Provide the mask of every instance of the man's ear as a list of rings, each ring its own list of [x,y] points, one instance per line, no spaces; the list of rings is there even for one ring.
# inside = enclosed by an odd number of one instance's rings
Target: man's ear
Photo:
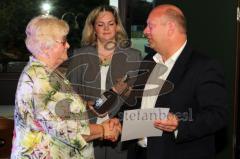
[[[170,36],[174,34],[172,33],[174,33],[176,28],[176,24],[174,22],[170,21],[168,21],[167,23],[168,31],[168,35]]]

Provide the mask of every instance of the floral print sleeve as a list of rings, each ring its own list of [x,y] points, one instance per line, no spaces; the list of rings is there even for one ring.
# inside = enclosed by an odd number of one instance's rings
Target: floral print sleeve
[[[86,142],[82,136],[91,134],[85,116],[85,103],[78,95],[73,92],[69,83],[64,76],[59,73],[60,72],[48,70],[47,67],[33,58],[31,58],[30,62],[25,68],[20,78],[16,94],[15,123],[15,135],[13,143],[12,158],[82,158],[87,159],[93,158],[92,145]]]

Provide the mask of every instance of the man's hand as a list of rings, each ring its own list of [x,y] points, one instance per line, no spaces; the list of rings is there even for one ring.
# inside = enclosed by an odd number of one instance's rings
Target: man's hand
[[[118,137],[121,132],[121,125],[118,119],[116,118],[112,118],[114,119],[110,119],[102,123],[102,124],[104,128],[104,139],[109,140],[113,142],[117,141]]]
[[[177,128],[179,123],[179,119],[174,114],[170,113],[169,113],[167,117],[167,119],[161,120],[159,119],[154,121],[154,125],[155,127],[164,131],[171,132],[175,131]]]

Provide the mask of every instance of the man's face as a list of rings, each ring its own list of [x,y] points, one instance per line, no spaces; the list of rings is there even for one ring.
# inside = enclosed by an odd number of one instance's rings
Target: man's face
[[[151,12],[147,20],[147,25],[144,30],[144,35],[147,37],[149,45],[151,48],[158,52],[159,52],[163,49],[161,49],[167,41],[166,42],[167,32],[166,20],[164,16],[161,16],[159,12]]]

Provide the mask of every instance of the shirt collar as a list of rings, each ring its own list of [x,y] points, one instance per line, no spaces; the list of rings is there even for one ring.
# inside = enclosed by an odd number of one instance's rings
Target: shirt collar
[[[39,64],[43,66],[47,71],[48,69],[48,72],[52,72],[56,69],[52,69],[48,67],[45,63],[33,56],[29,56],[29,62],[32,63],[34,64],[32,65],[39,65]]]
[[[165,61],[165,63],[163,62],[162,57],[160,53],[157,53],[153,56],[153,60],[157,63],[163,64],[167,64],[171,62],[174,62],[175,63],[177,59],[183,50],[186,45],[187,41],[187,39],[182,46],[170,57]]]

